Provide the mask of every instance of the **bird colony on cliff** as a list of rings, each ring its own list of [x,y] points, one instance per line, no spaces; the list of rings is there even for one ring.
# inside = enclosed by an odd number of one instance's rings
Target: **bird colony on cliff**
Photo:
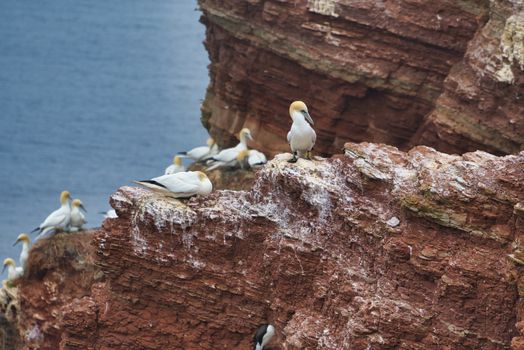
[[[255,169],[267,163],[267,158],[263,153],[255,149],[249,149],[247,141],[254,140],[251,130],[243,127],[238,134],[239,143],[233,147],[220,150],[214,139],[209,138],[206,146],[200,146],[185,152],[180,152],[173,157],[172,163],[165,169],[164,174],[148,180],[133,181],[159,195],[179,200],[195,196],[206,196],[212,192],[213,186],[206,173],[218,169],[225,171],[236,169]],[[81,200],[77,199],[72,200],[70,192],[64,190],[60,195],[60,207],[54,211],[36,228],[32,232],[39,232],[35,241],[60,232],[79,232],[87,222],[84,213],[86,211]],[[313,121],[304,102],[296,101],[289,106],[289,114],[292,120],[291,128],[287,135],[287,139],[292,153],[292,158],[287,161],[294,164],[300,158],[311,159],[316,139],[316,134],[313,128]],[[22,241],[22,248],[18,267],[13,258],[6,258],[3,265],[8,271],[8,278],[5,282],[9,285],[12,281],[23,276],[26,263],[28,259],[31,241],[27,234],[23,233],[18,236],[15,245]],[[258,328],[253,338],[253,350],[263,350],[275,334],[275,327],[270,324],[264,324]],[[195,163],[205,167],[205,171],[188,171],[182,162],[184,158],[190,159]],[[118,215],[113,209],[102,213],[106,219],[116,218]]]

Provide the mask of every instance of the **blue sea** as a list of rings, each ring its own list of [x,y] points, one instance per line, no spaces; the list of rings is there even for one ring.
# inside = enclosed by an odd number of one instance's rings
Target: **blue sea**
[[[200,107],[208,81],[208,57],[203,45],[205,29],[199,21],[196,0],[114,0],[110,1],[66,0],[1,0],[0,8],[0,259],[9,256],[18,257],[20,247],[12,248],[18,233],[30,231],[41,223],[49,213],[59,207],[59,195],[62,190],[69,190],[74,198],[80,198],[87,209],[87,227],[98,227],[103,217],[97,212],[109,210],[108,196],[122,185],[130,184],[131,180],[144,179],[160,175],[171,162],[173,153],[206,143],[207,134],[200,121]]]

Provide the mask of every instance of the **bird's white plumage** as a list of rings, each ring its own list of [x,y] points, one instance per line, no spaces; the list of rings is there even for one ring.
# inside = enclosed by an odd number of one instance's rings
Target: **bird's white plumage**
[[[196,161],[198,161],[205,157],[205,156],[209,154],[210,150],[210,147],[208,146],[200,146],[195,148],[194,148],[186,153],[187,156],[192,159]]]
[[[233,167],[238,165],[237,157],[242,150],[247,150],[247,146],[241,142],[237,146],[223,150],[213,157],[214,163],[205,170],[210,171],[220,167]]]
[[[249,150],[248,163],[251,168],[255,168],[267,163],[267,159],[265,155],[261,152],[257,150]]]
[[[233,167],[239,165],[238,157],[241,152],[247,150],[247,138],[252,139],[251,133],[249,129],[245,128],[240,131],[240,142],[234,147],[225,149],[221,151],[217,154],[212,157],[214,163],[205,170],[210,171],[220,167]]]
[[[111,218],[118,218],[118,216],[115,210],[113,209],[111,209],[106,212],[102,212],[104,219]]]
[[[22,249],[19,260],[20,264],[21,267],[25,267],[25,264],[28,258],[30,246],[29,242],[24,241],[22,242],[23,244]]]
[[[8,280],[11,281],[21,277],[22,276],[24,271],[22,267],[17,267],[13,265],[10,265],[7,267],[8,271]]]
[[[187,152],[186,151],[184,156],[192,159],[196,162],[201,162],[206,160],[210,158],[218,153],[218,145],[211,139],[208,140],[208,145],[206,146],[202,146],[196,147]]]
[[[68,201],[67,203],[62,204],[60,208],[54,211],[39,225],[39,229],[41,233],[39,237],[44,235],[48,232],[52,230],[66,230],[69,228],[71,216],[71,209]]]
[[[81,212],[79,207],[73,207],[71,210],[71,215],[70,230],[71,232],[75,232],[81,229],[83,225],[87,222],[85,218],[85,215]]]
[[[186,170],[185,166],[183,165],[172,164],[166,168],[165,171],[165,175],[169,175],[181,172],[185,172]]]
[[[208,178],[203,173],[196,171],[190,171],[167,175],[163,175],[150,180],[153,181],[165,187],[161,187],[153,183],[143,182],[137,182],[144,186],[158,191],[167,192],[173,197],[178,198],[186,198],[195,195],[208,195],[212,190],[212,185]]]
[[[306,152],[311,151],[316,141],[316,134],[314,130],[301,113],[297,111],[294,111],[290,113],[293,122],[291,128],[287,135],[287,140],[290,145],[292,151],[301,154]]]
[[[268,325],[268,326],[265,333],[262,338],[262,340],[261,342],[257,342],[255,348],[257,350],[263,350],[264,348],[269,342],[275,334],[275,330],[274,326],[270,325]]]

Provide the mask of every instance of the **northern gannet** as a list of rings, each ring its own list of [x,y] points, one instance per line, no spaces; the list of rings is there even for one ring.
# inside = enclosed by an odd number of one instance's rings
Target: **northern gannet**
[[[61,207],[50,214],[37,228],[32,231],[33,232],[39,231],[40,233],[39,237],[41,237],[47,233],[52,230],[67,230],[69,227],[71,216],[71,210],[69,202],[70,198],[70,193],[67,191],[63,191],[60,197]]]
[[[173,164],[172,164],[165,169],[165,175],[175,174],[175,173],[187,171],[182,162],[182,157],[180,156],[174,156],[173,160]]]
[[[218,147],[213,139],[209,138],[207,141],[207,146],[201,146],[194,148],[189,151],[185,152],[179,152],[179,155],[193,159],[196,162],[200,162],[206,160],[210,158],[214,155],[218,153]]]
[[[25,264],[28,258],[30,245],[30,239],[28,235],[24,233],[21,233],[13,245],[14,246],[20,242],[23,244],[22,249],[19,260],[21,268],[25,267]]]
[[[265,155],[261,152],[257,150],[249,150],[248,161],[249,166],[252,168],[256,168],[261,166],[267,163],[267,159]]]
[[[118,216],[115,210],[116,209],[111,209],[105,212],[99,212],[99,214],[102,214],[104,218],[104,219],[111,218],[118,218]]]
[[[256,150],[242,150],[237,157],[237,161],[240,165],[242,169],[245,169],[246,167],[253,168],[253,169],[261,166],[266,163],[267,163],[267,159],[264,154]]]
[[[71,232],[76,232],[82,229],[82,226],[87,222],[85,218],[85,216],[82,212],[82,211],[86,212],[86,210],[83,205],[83,204],[80,199],[74,199],[72,202],[70,229]]]
[[[275,333],[275,329],[272,325],[268,324],[267,324],[260,326],[257,330],[253,338],[253,350],[263,350],[264,348],[269,342],[274,335]]]
[[[227,167],[236,166],[238,163],[238,157],[241,151],[247,150],[247,139],[253,140],[251,132],[248,128],[243,128],[238,134],[240,141],[235,147],[225,149],[221,151],[216,155],[210,158],[214,163],[205,170],[210,171],[220,167]]]
[[[150,180],[136,181],[134,182],[148,188],[166,194],[171,197],[178,198],[187,198],[196,195],[206,195],[212,192],[212,184],[205,173],[198,171],[190,171],[167,175],[163,175]]]
[[[308,159],[311,159],[311,150],[313,149],[316,139],[316,133],[312,127],[314,123],[308,112],[307,106],[301,101],[294,101],[289,108],[289,113],[293,121],[291,128],[287,135],[287,139],[293,153],[293,158],[288,161],[293,163],[296,162],[300,156],[304,156]]]
[[[21,267],[16,267],[15,261],[11,258],[7,258],[4,260],[2,273],[4,272],[7,267],[8,271],[8,281],[12,281],[22,276],[23,274],[23,268]]]

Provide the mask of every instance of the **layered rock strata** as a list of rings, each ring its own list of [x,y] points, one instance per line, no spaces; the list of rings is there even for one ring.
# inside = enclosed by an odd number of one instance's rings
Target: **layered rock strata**
[[[345,144],[345,155],[290,164],[278,157],[258,172],[252,189],[245,191],[218,190],[207,197],[180,202],[137,188],[123,187],[110,198],[119,218],[106,220],[94,238],[96,261],[105,278],[89,288],[91,295],[79,295],[61,308],[61,321],[56,331],[60,339],[60,349],[247,349],[253,333],[259,324],[269,322],[275,325],[278,333],[270,349],[493,349],[522,349],[522,305],[520,299],[524,289],[522,242],[524,231],[524,152],[516,156],[496,157],[480,151],[457,156],[440,153],[426,147],[416,147],[406,154],[388,145],[365,144]],[[26,281],[36,291],[44,285]],[[34,309],[21,309],[24,318]]]
[[[202,108],[204,124],[223,147],[235,143],[234,133],[246,126],[253,130],[256,140],[250,145],[271,155],[288,149],[285,137],[291,123],[287,111],[290,101],[297,99],[306,101],[315,120],[318,137],[316,151],[321,154],[337,154],[347,140],[383,142],[405,148],[422,143],[452,153],[481,149],[500,154],[518,152],[524,146],[523,62],[524,14],[521,1],[432,1],[252,0],[199,0],[207,30],[206,43],[211,62],[210,71],[211,82]]]
[[[14,286],[5,286],[1,294],[10,296],[3,309],[4,313],[17,329],[21,343],[4,348],[10,350],[21,349],[26,350],[89,349],[85,344],[95,343],[96,338],[90,338],[82,339],[85,323],[96,322],[96,314],[88,314],[84,309],[81,315],[75,319],[74,336],[66,333],[74,314],[75,307],[92,294],[92,290],[98,281],[103,280],[103,275],[95,264],[95,250],[93,246],[93,231],[85,231],[80,233],[70,234],[59,234],[48,239],[41,240],[32,247],[26,266],[24,277],[16,281]]]

